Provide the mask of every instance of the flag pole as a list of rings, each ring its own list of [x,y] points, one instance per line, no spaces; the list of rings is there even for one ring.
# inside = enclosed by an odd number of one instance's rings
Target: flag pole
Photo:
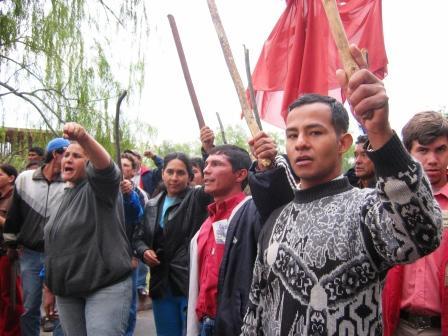
[[[346,74],[349,80],[355,72],[359,70],[359,66],[358,65],[353,58],[350,51],[349,44],[342,22],[340,16],[337,6],[336,0],[322,0],[323,6],[325,10],[331,32],[341,58],[342,65]],[[373,111],[369,111],[362,116],[365,121],[372,118]],[[364,57],[368,56],[366,51],[362,52]]]
[[[352,76],[354,72],[358,71],[359,67],[353,58],[350,52],[348,40],[337,8],[336,0],[322,0],[323,5],[326,13],[330,29],[336,45],[340,55],[342,64],[348,78]]]

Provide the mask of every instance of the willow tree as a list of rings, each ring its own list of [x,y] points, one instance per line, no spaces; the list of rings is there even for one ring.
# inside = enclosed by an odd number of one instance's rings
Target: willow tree
[[[32,120],[39,119],[39,126],[57,133],[63,121],[76,121],[82,124],[91,132],[112,152],[113,111],[117,97],[123,89],[129,90],[128,99],[140,94],[143,85],[145,37],[149,34],[147,14],[144,0],[128,0],[118,1],[108,0],[0,0],[0,108],[5,118],[5,113],[11,113],[11,104],[28,104]],[[126,124],[121,127],[124,139],[129,128]]]

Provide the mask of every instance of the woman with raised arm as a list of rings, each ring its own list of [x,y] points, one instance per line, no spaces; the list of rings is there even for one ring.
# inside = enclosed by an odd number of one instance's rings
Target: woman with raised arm
[[[51,218],[45,228],[46,286],[55,294],[62,326],[66,336],[82,336],[86,335],[105,336],[124,335],[127,325],[132,294],[131,269],[131,251],[125,232],[123,204],[120,188],[120,171],[104,148],[78,123],[67,123],[64,127],[64,137],[72,141],[64,154],[62,161],[62,177],[68,185],[59,208]]]

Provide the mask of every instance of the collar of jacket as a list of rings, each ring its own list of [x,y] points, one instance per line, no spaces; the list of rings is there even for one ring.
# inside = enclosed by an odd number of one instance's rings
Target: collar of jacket
[[[43,180],[47,181],[47,180],[43,173],[43,168],[47,165],[43,165],[43,166],[37,168],[34,172],[32,176],[32,179],[35,180]],[[58,173],[54,175],[54,179],[49,183],[58,182],[63,182],[63,180],[60,173]]]

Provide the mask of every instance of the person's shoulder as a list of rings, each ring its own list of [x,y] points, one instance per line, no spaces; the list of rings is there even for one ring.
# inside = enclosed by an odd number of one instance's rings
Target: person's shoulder
[[[20,173],[17,177],[15,181],[16,186],[19,186],[24,184],[25,183],[32,183],[35,175],[36,175],[39,173],[38,169],[34,170],[26,170]]]

